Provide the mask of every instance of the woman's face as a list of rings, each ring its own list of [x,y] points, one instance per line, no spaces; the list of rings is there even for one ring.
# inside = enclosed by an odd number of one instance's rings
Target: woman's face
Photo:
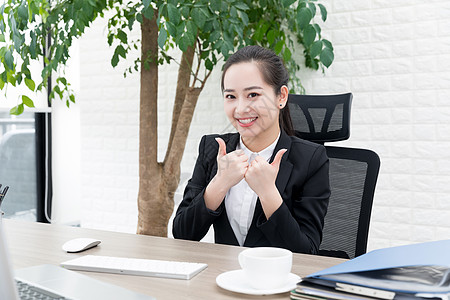
[[[266,83],[255,61],[235,64],[228,68],[224,76],[224,109],[227,116],[240,135],[248,148],[254,141],[258,144],[264,144],[268,143],[267,146],[275,140],[279,133],[279,113],[286,103],[288,92],[286,87],[283,87],[280,95],[276,95],[273,87]]]

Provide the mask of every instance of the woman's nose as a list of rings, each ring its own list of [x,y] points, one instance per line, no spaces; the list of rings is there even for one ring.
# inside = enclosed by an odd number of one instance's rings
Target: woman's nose
[[[239,113],[243,113],[249,111],[249,101],[244,100],[246,99],[238,98],[237,101],[236,111]]]

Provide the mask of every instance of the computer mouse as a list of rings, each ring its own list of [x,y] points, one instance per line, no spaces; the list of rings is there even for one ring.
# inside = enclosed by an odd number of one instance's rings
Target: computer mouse
[[[96,246],[101,243],[101,240],[90,238],[77,238],[68,241],[62,245],[62,249],[67,252],[72,253],[81,252]]]

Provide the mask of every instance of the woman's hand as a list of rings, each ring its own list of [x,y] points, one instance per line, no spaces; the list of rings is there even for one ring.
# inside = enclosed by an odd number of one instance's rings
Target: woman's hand
[[[245,179],[250,187],[259,197],[265,214],[267,219],[271,216],[274,211],[282,204],[282,199],[280,194],[276,187],[275,183],[282,157],[287,150],[285,149],[280,149],[277,153],[272,163],[270,164],[260,156],[257,156],[253,161],[245,174]]]
[[[219,145],[219,149],[217,157],[218,170],[215,176],[206,188],[204,195],[205,204],[208,209],[215,211],[220,205],[229,189],[241,181],[246,173],[248,168],[248,159],[243,150],[237,150],[226,154],[226,143],[220,138],[216,138],[216,140]]]
[[[224,186],[227,190],[229,189],[241,181],[244,177],[247,171],[248,167],[248,157],[243,150],[237,150],[226,154],[226,145],[224,141],[220,138],[215,138],[219,145],[219,149],[217,158],[218,170],[214,180],[219,180]]]

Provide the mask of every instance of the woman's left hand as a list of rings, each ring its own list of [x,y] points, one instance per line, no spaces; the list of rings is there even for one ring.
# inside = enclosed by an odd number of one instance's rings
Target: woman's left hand
[[[245,179],[250,187],[261,199],[263,195],[272,193],[276,189],[275,182],[279,169],[280,164],[282,156],[288,150],[284,149],[280,149],[277,153],[272,163],[270,164],[264,159],[262,157],[258,156],[254,159],[248,168],[245,174]]]

